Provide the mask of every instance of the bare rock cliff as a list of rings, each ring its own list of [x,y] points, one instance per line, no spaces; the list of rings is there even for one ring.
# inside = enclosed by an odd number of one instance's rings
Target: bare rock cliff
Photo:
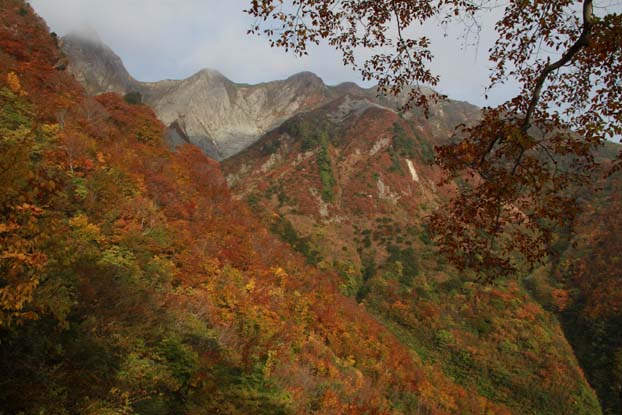
[[[139,83],[131,77],[120,58],[94,34],[88,36],[75,34],[70,34],[61,39],[61,48],[69,58],[70,62],[69,69],[77,79],[85,88],[89,94],[96,94],[108,92],[117,92],[122,94],[128,91],[136,89]]]
[[[62,46],[70,61],[69,69],[91,94],[110,92],[126,93],[139,92],[143,98],[143,102],[151,106],[162,121],[172,129],[177,141],[183,136],[213,157],[220,160],[237,153],[252,144],[264,134],[295,114],[314,108],[328,99],[329,90],[319,77],[310,73],[301,73],[284,80],[253,85],[237,84],[228,79],[217,71],[204,69],[184,80],[166,80],[148,83],[137,81],[130,76],[119,57],[108,47],[96,39],[88,39],[75,35],[63,37]]]

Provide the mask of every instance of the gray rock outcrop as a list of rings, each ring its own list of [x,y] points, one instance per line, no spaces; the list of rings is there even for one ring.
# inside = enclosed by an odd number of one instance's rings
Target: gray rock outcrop
[[[219,160],[226,158],[246,148],[268,131],[276,127],[295,114],[315,107],[325,102],[328,96],[328,89],[317,75],[307,72],[298,74],[284,80],[252,85],[234,83],[217,71],[204,69],[184,80],[165,80],[157,82],[140,82],[131,77],[120,59],[111,49],[94,37],[86,38],[79,35],[68,35],[62,39],[61,47],[70,60],[69,69],[91,95],[113,91],[122,94],[137,92],[141,94],[144,103],[152,107],[158,116],[169,128],[169,137],[174,145],[188,141],[200,147],[210,156]]]

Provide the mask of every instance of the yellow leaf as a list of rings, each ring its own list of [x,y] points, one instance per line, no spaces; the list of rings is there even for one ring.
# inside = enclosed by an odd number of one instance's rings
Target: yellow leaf
[[[255,286],[255,282],[254,279],[251,279],[245,286],[244,288],[247,293],[249,293],[254,290]]]
[[[7,75],[7,83],[9,87],[12,92],[18,94],[21,90],[21,84],[19,80],[19,77],[13,72],[9,72]]]

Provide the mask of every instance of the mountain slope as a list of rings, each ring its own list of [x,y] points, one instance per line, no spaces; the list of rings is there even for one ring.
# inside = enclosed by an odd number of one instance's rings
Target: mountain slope
[[[597,391],[605,414],[616,414],[622,411],[622,277],[620,271],[620,260],[622,216],[621,204],[622,184],[620,172],[604,179],[597,176],[594,181],[595,185],[591,192],[581,192],[578,197],[584,201],[585,210],[576,221],[575,225],[561,234],[555,247],[557,254],[555,260],[535,273],[529,281],[530,288],[546,308],[558,315],[570,344],[572,345],[589,381]],[[619,151],[613,143],[609,143],[602,152],[604,156],[602,160],[606,170]]]
[[[598,404],[554,315],[543,310],[519,284],[511,280],[498,282],[493,286],[482,286],[467,275],[461,275],[444,263],[434,247],[424,225],[426,215],[453,193],[453,187],[437,188],[441,173],[430,164],[434,156],[433,145],[446,141],[454,130],[447,118],[426,120],[411,113],[406,118],[384,107],[368,106],[344,118],[339,116],[341,106],[356,107],[348,96],[290,120],[246,150],[222,163],[233,193],[248,202],[257,216],[278,235],[320,268],[337,272],[341,278],[341,291],[353,297],[425,361],[439,366],[445,374],[461,385],[523,414],[599,413]],[[454,122],[468,122],[471,118],[456,111]]]
[[[424,226],[424,216],[453,192],[436,188],[438,172],[430,166],[433,145],[448,139],[457,123],[471,122],[480,115],[476,107],[450,100],[433,106],[431,119],[425,120],[417,110],[399,116],[394,110],[403,103],[403,98],[377,98],[375,92],[348,83],[329,88],[311,74],[302,74],[283,81],[255,86],[237,85],[216,72],[204,70],[185,80],[142,84],[132,79],[114,54],[102,45],[90,44],[83,49],[103,49],[89,58],[64,47],[72,61],[72,70],[93,93],[116,90],[122,93],[139,92],[169,126],[169,140],[179,144],[193,142],[218,159],[234,156],[223,164],[237,198],[245,198],[270,229],[306,257],[307,262],[339,275],[339,289],[368,309],[412,351],[469,391],[507,405],[517,413],[598,413],[598,407],[556,320],[533,301],[522,286],[506,280],[493,287],[483,287],[447,267],[437,255]],[[90,59],[98,63],[93,66],[77,66]],[[78,44],[83,40],[66,38],[64,42]],[[87,78],[91,70],[96,76]]]
[[[215,414],[453,414],[516,413],[486,397],[474,387],[461,387],[432,363],[423,361],[352,300],[339,293],[336,275],[305,265],[302,258],[269,234],[244,205],[232,199],[218,165],[192,146],[183,146],[174,153],[163,142],[165,127],[147,106],[129,104],[112,92],[91,99],[57,63],[63,58],[46,26],[22,0],[4,0],[0,12],[0,193],[0,373],[0,412],[10,414]],[[581,410],[590,400],[580,396],[577,404]]]

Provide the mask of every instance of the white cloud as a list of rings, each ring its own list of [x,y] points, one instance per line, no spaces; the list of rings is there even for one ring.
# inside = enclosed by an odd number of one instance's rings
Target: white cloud
[[[339,54],[326,45],[313,48],[309,56],[298,58],[282,50],[272,49],[266,39],[245,35],[252,22],[251,18],[241,11],[250,4],[250,0],[30,0],[33,7],[59,35],[89,27],[96,31],[101,39],[120,55],[131,74],[139,80],[152,81],[167,78],[183,78],[205,67],[217,69],[235,82],[254,83],[284,78],[294,73],[306,70],[315,72],[329,84],[350,81],[361,83],[360,76],[342,64]],[[475,48],[461,50],[457,37],[461,29],[450,30],[446,38],[441,28],[430,29],[436,57],[431,67],[441,75],[440,90],[453,98],[465,100],[484,106],[483,92],[488,76],[485,54],[495,32],[483,32],[477,57]],[[509,88],[501,88],[492,99],[496,102],[508,97]]]

